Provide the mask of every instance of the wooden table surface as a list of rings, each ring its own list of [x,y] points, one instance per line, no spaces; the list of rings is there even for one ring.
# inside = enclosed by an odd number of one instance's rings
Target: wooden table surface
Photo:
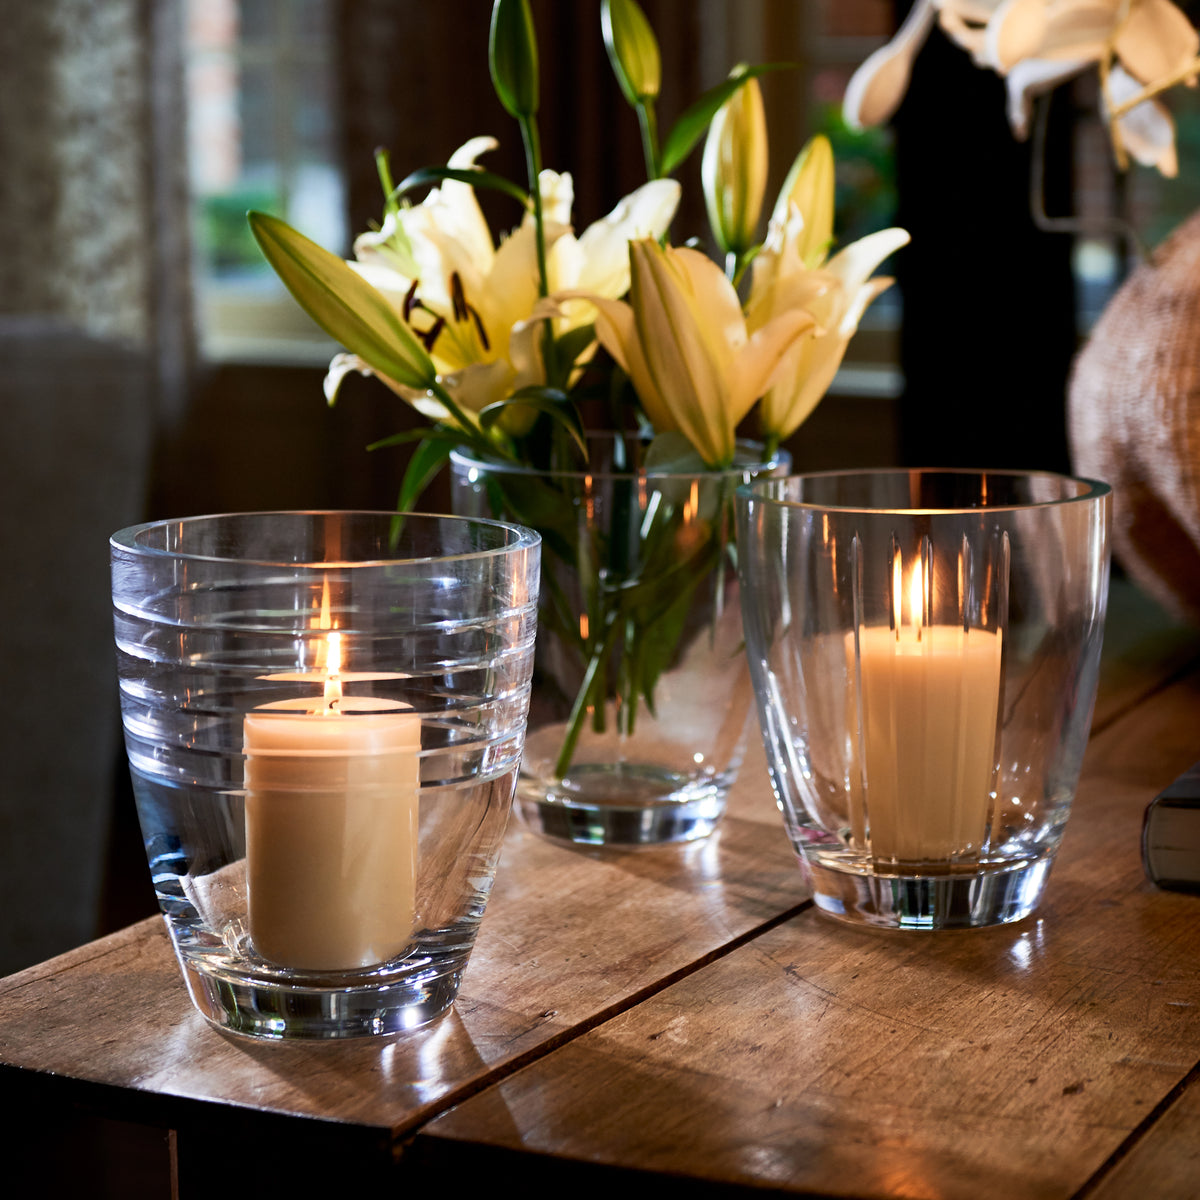
[[[1113,590],[1100,692],[1078,798],[1041,909],[1007,928],[934,934],[861,931],[837,924],[811,907],[767,785],[761,753],[752,754],[717,835],[695,846],[623,852],[561,848],[513,824],[476,950],[454,1009],[416,1034],[335,1044],[265,1044],[216,1031],[192,1009],[161,922],[155,918],[0,981],[0,1097],[39,1133],[38,1155],[82,1154],[67,1117],[81,1111],[170,1132],[175,1196],[210,1194],[216,1180],[253,1180],[305,1194],[333,1181],[389,1188],[486,1186],[516,1171],[523,1186],[615,1186],[637,1194],[717,1195],[753,1189],[812,1196],[1165,1198],[1200,1196],[1200,897],[1160,891],[1144,880],[1138,847],[1142,815],[1151,798],[1200,756],[1200,634],[1172,627],[1130,590]]]

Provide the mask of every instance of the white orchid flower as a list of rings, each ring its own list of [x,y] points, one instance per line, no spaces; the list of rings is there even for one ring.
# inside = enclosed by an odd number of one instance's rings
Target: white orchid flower
[[[443,386],[468,416],[524,387],[547,382],[541,351],[538,275],[534,220],[531,214],[496,247],[471,185],[447,179],[420,204],[391,213],[378,233],[364,235],[355,242],[356,261],[349,264],[388,301],[426,346]],[[677,181],[652,181],[625,198],[577,239],[569,226],[574,187],[569,174],[543,171],[539,177],[545,224],[547,282],[550,290],[577,289],[609,298],[621,296],[629,288],[628,245],[631,238],[662,235],[672,220],[681,193]],[[433,420],[447,420],[446,408],[432,396],[381,375],[385,383]],[[352,355],[338,355],[330,365],[324,389],[332,401],[344,376],[352,369],[370,373],[372,368]],[[449,166],[464,169],[474,166],[477,157],[498,144],[491,138],[474,138],[449,159]],[[557,336],[589,322],[592,310],[587,304],[564,305],[554,323]]]
[[[1115,132],[1123,147],[1133,159],[1143,165],[1157,168],[1163,176],[1171,178],[1178,174],[1178,162],[1175,145],[1174,123],[1170,113],[1164,105],[1154,100],[1144,100],[1115,121]],[[1109,71],[1105,104],[1106,116],[1109,103],[1114,107],[1138,95],[1143,88],[1139,82],[1118,66]]]
[[[592,297],[598,311],[595,327],[601,344],[626,371],[656,432],[681,431],[709,467],[724,467],[733,462],[736,427],[770,383],[786,351],[814,325],[812,315],[798,309],[783,312],[749,333],[736,291],[717,265],[699,251],[660,247],[654,238],[630,241],[631,282],[629,303]]]
[[[1114,75],[1126,98],[1137,93],[1124,87],[1128,78],[1146,86],[1183,79],[1200,51],[1200,35],[1173,0],[917,0],[895,37],[860,65],[848,85],[843,104],[845,120],[856,129],[884,122],[896,111],[907,89],[912,63],[936,20],[948,36],[973,55],[975,62],[1006,77],[1009,121],[1017,138],[1027,137],[1032,99],[1095,64],[1116,58],[1109,75],[1109,102],[1114,106],[1120,101],[1111,88]],[[1151,163],[1167,174],[1174,163],[1174,131],[1170,129],[1170,149],[1164,143],[1163,109],[1146,103],[1118,123],[1117,135],[1138,161]]]

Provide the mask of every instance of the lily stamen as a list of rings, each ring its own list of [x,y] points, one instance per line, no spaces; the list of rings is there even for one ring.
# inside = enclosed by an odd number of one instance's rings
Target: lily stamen
[[[446,325],[445,317],[438,317],[431,327],[423,332],[413,329],[428,352],[432,352],[438,337]]]
[[[450,277],[450,290],[455,321],[461,321],[469,317],[473,320],[484,352],[490,351],[490,343],[481,317],[477,309],[466,300],[464,287],[459,273],[455,270]]]
[[[414,279],[404,298],[402,310],[403,316],[406,323],[411,323],[411,315],[414,308],[421,304],[417,297],[417,292],[419,285],[419,279]]]

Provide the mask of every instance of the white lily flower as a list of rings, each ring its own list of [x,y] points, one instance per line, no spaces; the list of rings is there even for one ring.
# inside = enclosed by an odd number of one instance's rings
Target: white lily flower
[[[917,0],[895,37],[860,65],[848,85],[843,105],[845,119],[855,129],[884,122],[895,112],[907,88],[911,66],[935,19],[951,38],[970,53],[977,64],[1006,76],[1009,122],[1017,138],[1027,137],[1032,99],[1092,65],[1116,56],[1109,78],[1111,103],[1120,103],[1110,84],[1115,74],[1126,97],[1137,93],[1124,87],[1126,77],[1146,86],[1180,77],[1200,52],[1200,35],[1173,0]],[[1138,161],[1155,165],[1166,175],[1175,163],[1173,125],[1168,148],[1165,142],[1164,110],[1147,102],[1118,122],[1117,135]]]
[[[783,312],[749,333],[736,291],[720,269],[705,255],[687,248],[660,247],[654,238],[630,241],[631,283],[629,303],[595,297],[597,334],[602,345],[626,371],[656,432],[681,431],[709,467],[726,467],[733,461],[737,425],[769,385],[786,351],[814,324],[811,315],[798,309]]]
[[[539,300],[535,223],[531,213],[496,247],[471,185],[446,179],[420,203],[388,217],[379,233],[363,235],[355,243],[356,262],[349,264],[385,297],[424,343],[437,369],[439,381],[468,416],[524,387],[546,383],[535,309]],[[653,181],[623,199],[613,211],[575,238],[569,224],[573,195],[571,175],[544,170],[539,177],[543,205],[548,283],[550,290],[579,289],[614,299],[629,289],[628,244],[631,238],[663,235],[673,217],[681,193],[677,181]],[[443,405],[428,395],[383,377],[384,382],[436,421],[448,418]],[[497,146],[491,138],[474,138],[448,160],[451,167],[470,169],[479,155]],[[371,369],[351,356],[338,355],[326,376],[326,394],[332,399],[347,371]],[[590,321],[591,308],[584,303],[565,306],[554,323],[557,336]]]

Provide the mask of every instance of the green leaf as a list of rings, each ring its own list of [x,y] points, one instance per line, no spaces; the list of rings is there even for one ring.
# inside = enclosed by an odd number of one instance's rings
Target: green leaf
[[[366,450],[372,451],[426,439],[440,439],[449,443],[451,448],[462,444],[464,435],[462,429],[444,429],[439,426],[401,431],[367,444]]]
[[[538,56],[535,30],[528,0],[494,0],[489,39],[489,65],[494,88],[503,106],[510,115],[519,119],[532,117],[538,110]]]
[[[644,454],[643,461],[646,470],[660,473],[679,474],[697,474],[705,471],[705,464],[686,436],[677,431],[666,431],[656,435]]]
[[[513,393],[505,399],[485,406],[478,415],[481,428],[490,429],[503,417],[510,406],[515,405],[530,408],[544,414],[567,430],[585,461],[587,457],[587,447],[584,433],[576,407],[568,394],[557,389],[530,386]]]
[[[397,511],[402,512],[411,511],[413,505],[447,460],[453,447],[451,440],[440,438],[427,438],[418,445],[406,468],[397,502]]]
[[[601,19],[603,40],[615,76],[628,102],[636,108],[645,101],[657,98],[661,85],[661,54],[652,28],[636,0],[602,0]]]
[[[408,174],[394,189],[389,198],[393,202],[405,193],[446,180],[461,182],[476,188],[480,187],[502,192],[514,198],[528,211],[531,207],[531,201],[527,192],[507,178],[480,168],[453,168],[442,166],[427,166]]]
[[[559,366],[568,373],[580,356],[596,339],[594,322],[570,330],[556,339]]]
[[[736,76],[727,79],[705,93],[682,114],[664,142],[661,157],[661,173],[665,178],[685,160],[705,133],[712,119],[721,107],[748,79],[760,76],[771,71],[790,68],[791,64],[779,63],[748,67]]]
[[[436,371],[424,347],[383,296],[338,257],[308,239],[280,219],[264,213],[252,211],[246,214],[252,231],[265,257],[292,295],[319,326],[344,347],[361,358],[376,371],[414,389],[428,389],[436,380]]]

